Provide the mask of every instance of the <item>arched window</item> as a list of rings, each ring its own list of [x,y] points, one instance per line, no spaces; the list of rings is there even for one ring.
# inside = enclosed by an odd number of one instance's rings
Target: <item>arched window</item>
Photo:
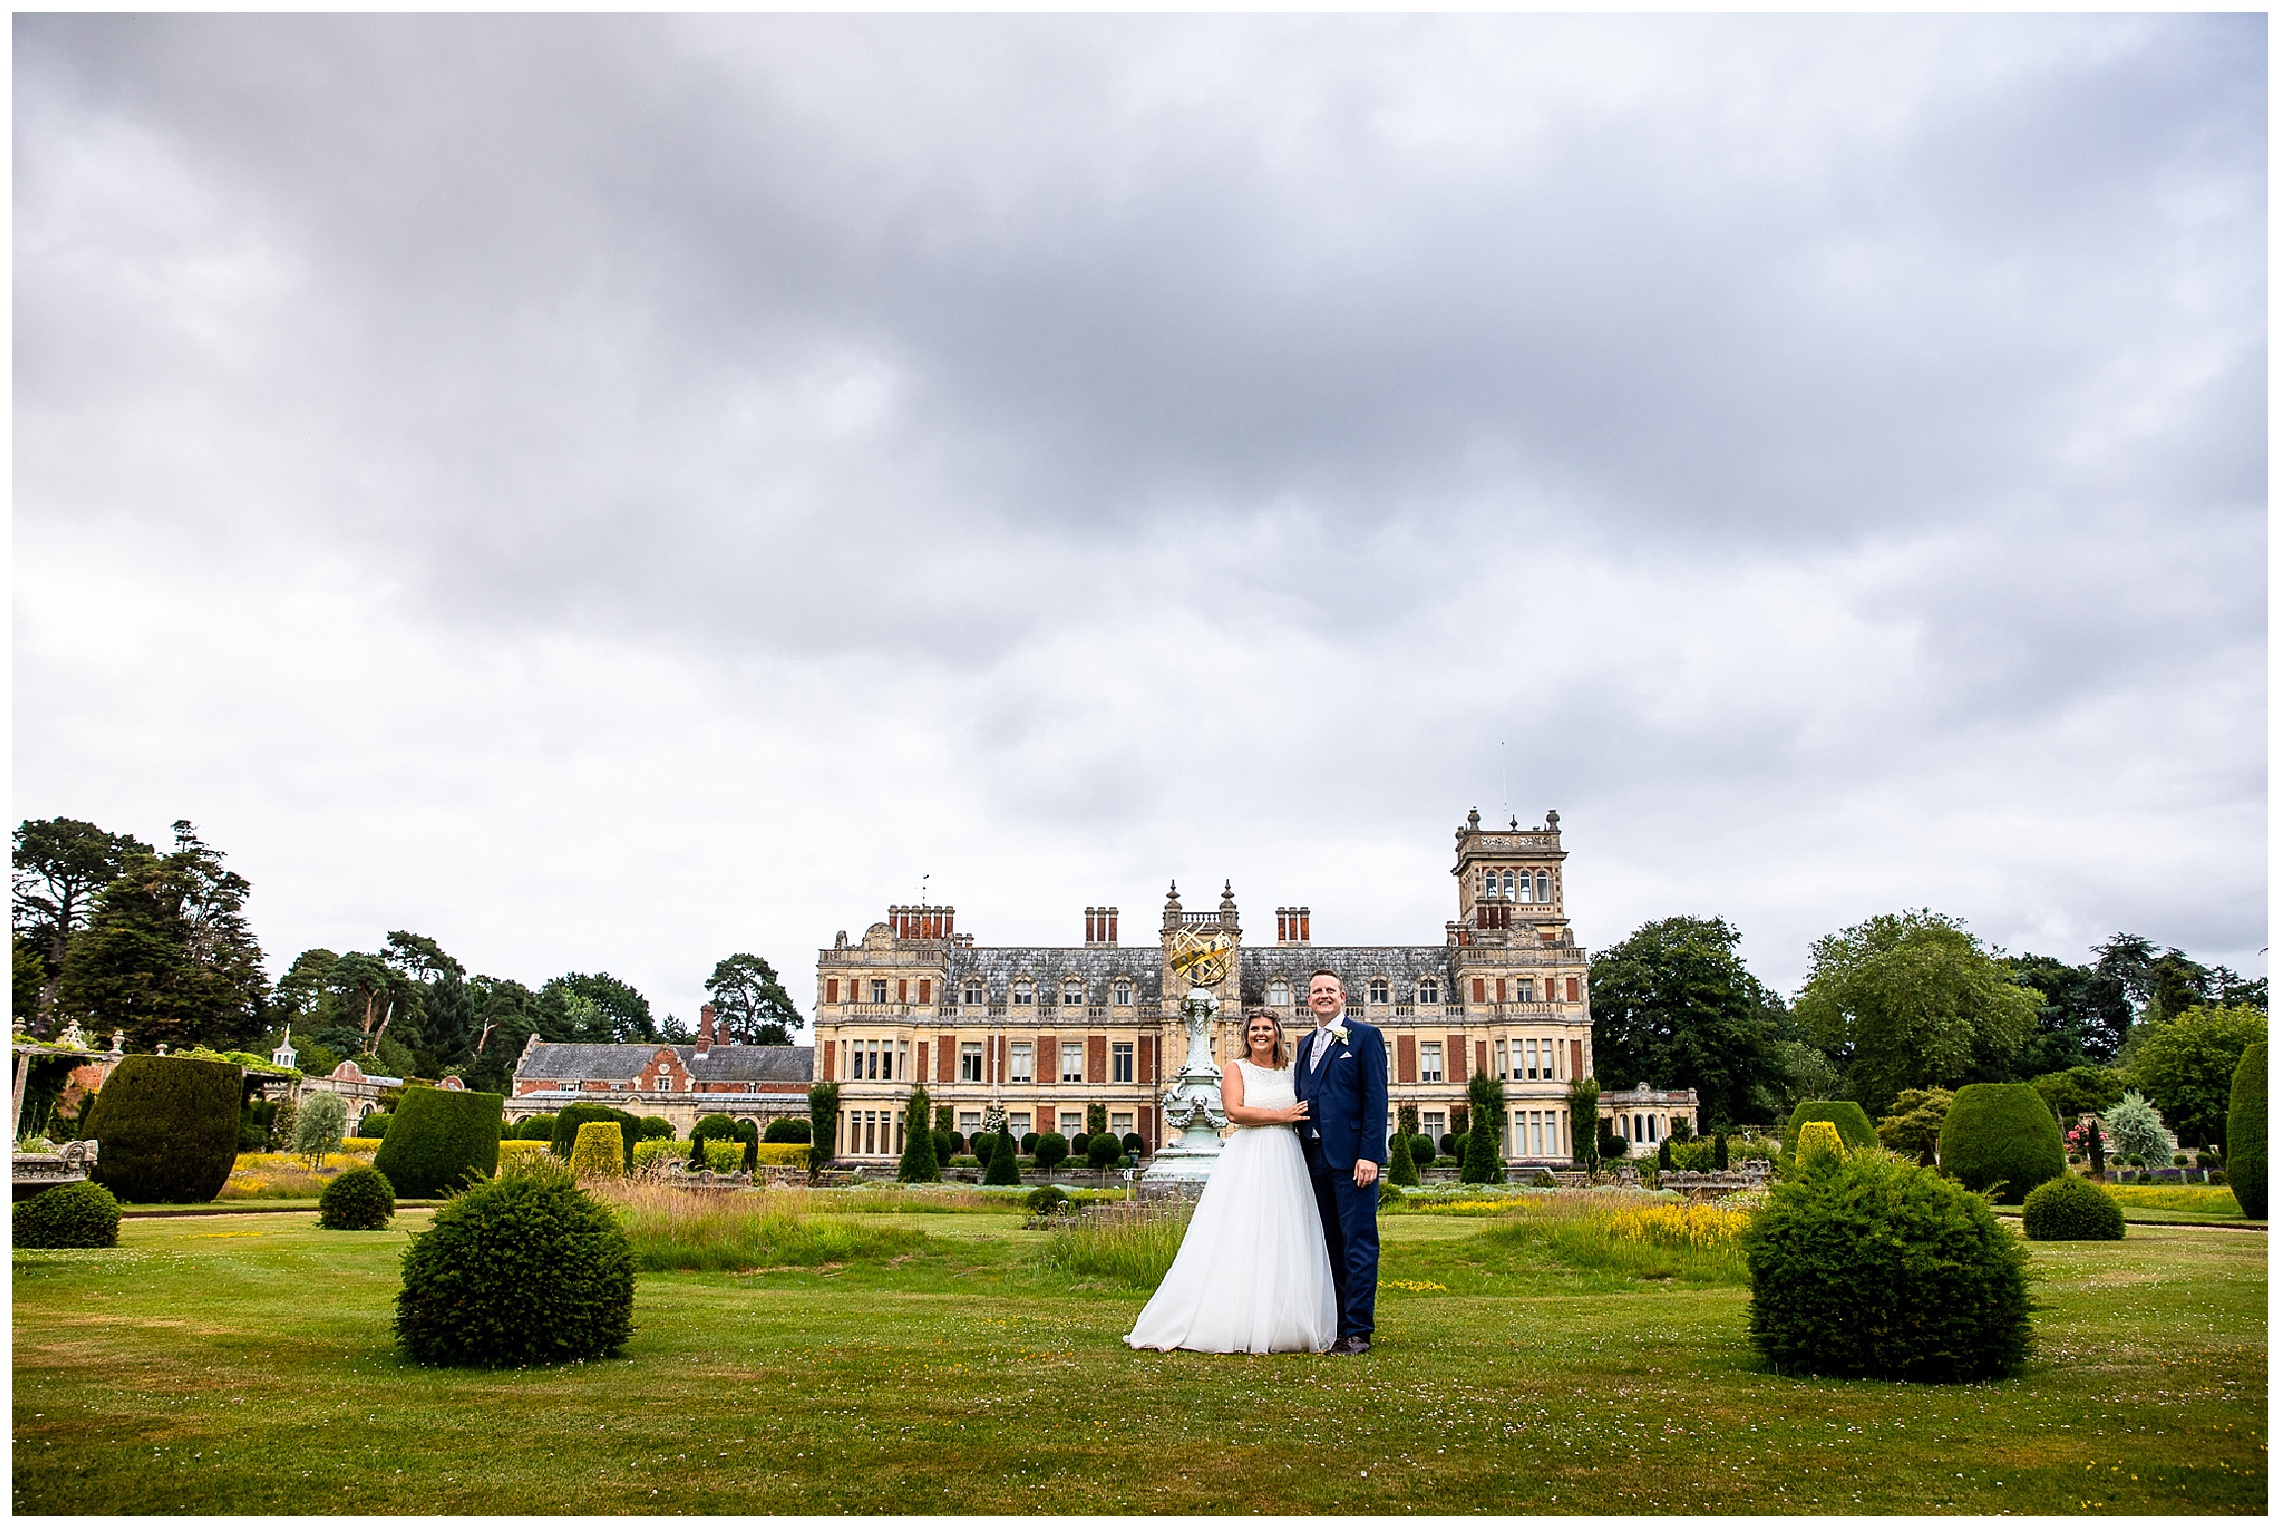
[[[1427,977],[1420,980],[1417,991],[1417,1002],[1429,1004],[1440,1002],[1440,990],[1436,978]]]
[[[1550,877],[1548,871],[1537,871],[1535,878],[1535,900],[1539,903],[1547,903],[1551,900]]]
[[[1498,882],[1497,873],[1493,870],[1485,870],[1482,876],[1482,895],[1484,899],[1495,899],[1498,895]]]
[[[1266,1002],[1272,1007],[1289,1007],[1293,1001],[1291,985],[1286,978],[1276,977],[1268,983]]]
[[[1033,987],[1027,979],[1015,981],[1012,987],[1012,1004],[1017,1005],[1030,1005],[1033,1001]]]
[[[1390,984],[1385,977],[1372,977],[1368,983],[1368,1002],[1374,1005],[1381,1005],[1390,1002]]]
[[[1523,903],[1532,902],[1533,898],[1531,894],[1531,884],[1529,876],[1524,871],[1519,877],[1516,900]]]
[[[1115,984],[1113,992],[1113,1001],[1117,1006],[1130,1006],[1133,1001],[1133,987],[1128,979],[1119,979]]]
[[[1064,985],[1062,996],[1062,1005],[1068,1007],[1084,1007],[1085,999],[1083,988],[1077,983],[1071,982]]]
[[[1515,872],[1507,868],[1502,874],[1504,898],[1511,899],[1514,895],[1514,888]]]

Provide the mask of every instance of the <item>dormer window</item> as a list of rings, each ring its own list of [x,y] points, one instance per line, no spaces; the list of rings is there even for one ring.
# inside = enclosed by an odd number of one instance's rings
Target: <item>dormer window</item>
[[[986,1004],[986,990],[982,983],[975,981],[969,981],[964,985],[963,1002],[968,1005],[979,1006]]]
[[[1420,980],[1417,989],[1417,1002],[1425,1004],[1433,1004],[1441,1001],[1438,983],[1436,979],[1429,977]]]
[[[1027,1006],[1033,1003],[1033,987],[1027,980],[1014,982],[1011,1001],[1014,1005]]]
[[[1072,983],[1064,988],[1062,995],[1062,1004],[1066,1007],[1078,1007],[1084,1005],[1085,998],[1082,986]]]
[[[1385,977],[1372,977],[1368,984],[1368,1002],[1373,1005],[1382,1005],[1390,1002],[1390,984]]]
[[[1278,976],[1269,983],[1267,991],[1267,1001],[1270,1006],[1281,1007],[1290,1007],[1293,1001],[1292,988],[1288,980]]]
[[[1119,1006],[1130,1006],[1133,1001],[1133,989],[1129,980],[1120,979],[1114,984],[1113,995],[1113,1002]]]

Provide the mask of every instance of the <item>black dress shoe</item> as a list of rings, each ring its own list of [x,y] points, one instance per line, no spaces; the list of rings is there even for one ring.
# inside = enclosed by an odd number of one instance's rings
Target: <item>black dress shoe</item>
[[[1370,1350],[1370,1343],[1367,1338],[1357,1335],[1352,1335],[1337,1340],[1326,1352],[1331,1355],[1348,1356],[1364,1354]]]

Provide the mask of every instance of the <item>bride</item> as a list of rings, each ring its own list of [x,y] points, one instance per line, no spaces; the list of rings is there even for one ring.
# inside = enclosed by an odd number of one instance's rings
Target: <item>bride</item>
[[[1247,1055],[1222,1075],[1222,1099],[1226,1117],[1239,1128],[1226,1144],[1198,1202],[1174,1264],[1125,1341],[1134,1348],[1256,1353],[1325,1350],[1336,1338],[1336,1294],[1316,1204],[1294,1124],[1308,1111],[1295,1097],[1290,1048],[1273,1013],[1254,1009],[1246,1019]]]

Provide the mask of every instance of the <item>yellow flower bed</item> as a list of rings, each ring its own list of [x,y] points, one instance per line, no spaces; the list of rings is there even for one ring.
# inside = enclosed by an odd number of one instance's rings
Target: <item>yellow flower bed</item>
[[[1737,1240],[1750,1224],[1751,1216],[1745,1211],[1708,1204],[1663,1204],[1619,1211],[1611,1218],[1609,1230],[1617,1238],[1675,1248],[1720,1248]]]

